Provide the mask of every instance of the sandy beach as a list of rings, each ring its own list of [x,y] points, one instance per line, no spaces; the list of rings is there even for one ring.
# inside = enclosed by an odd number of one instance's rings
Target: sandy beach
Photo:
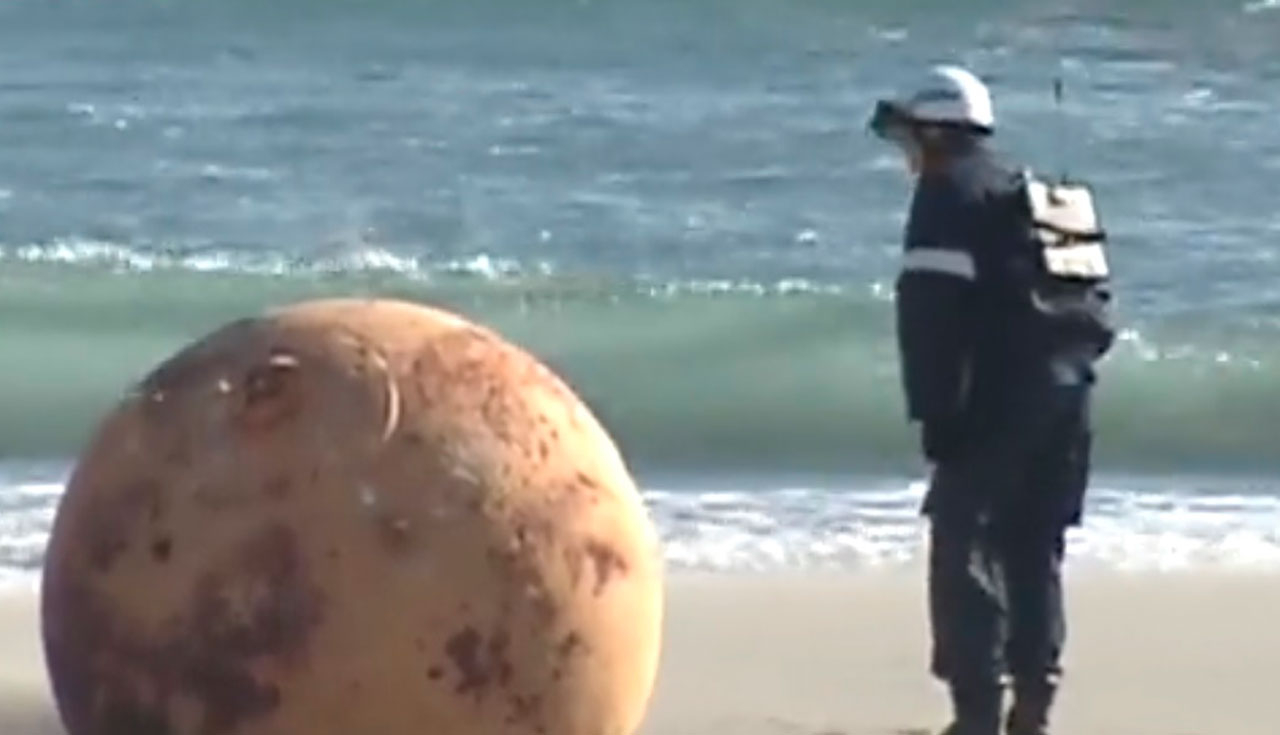
[[[910,735],[936,732],[946,716],[944,692],[926,676],[927,642],[921,577],[912,570],[853,574],[762,576],[672,575],[666,645],[659,683],[644,735]],[[1280,676],[1272,663],[1280,659],[1280,575],[1175,573],[1129,575],[1089,570],[1069,576],[1071,626],[1065,685],[1055,735],[1273,735],[1280,729]],[[10,593],[0,605],[0,733],[7,735],[61,735],[44,682],[34,597]]]
[[[922,576],[896,571],[891,573],[816,577],[676,579],[672,583],[666,657],[646,735],[901,735],[938,732],[947,715],[944,691],[926,675],[928,647]],[[1280,731],[1280,677],[1272,662],[1280,659],[1280,575],[1123,574],[1093,572],[1070,575],[1067,674],[1054,735],[1273,735]]]

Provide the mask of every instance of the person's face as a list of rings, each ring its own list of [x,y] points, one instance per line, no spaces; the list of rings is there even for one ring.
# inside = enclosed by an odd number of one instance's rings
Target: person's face
[[[918,137],[910,126],[903,126],[886,131],[885,139],[899,149],[903,156],[906,171],[910,177],[918,176],[923,164],[923,149]]]
[[[923,153],[918,141],[912,136],[908,136],[898,145],[903,153],[908,175],[912,177],[918,176],[923,166]]]
[[[902,152],[907,172],[913,177],[919,174],[923,163],[923,150],[917,130],[910,121],[895,105],[882,103],[877,106],[870,123],[871,130],[879,137],[895,146]]]

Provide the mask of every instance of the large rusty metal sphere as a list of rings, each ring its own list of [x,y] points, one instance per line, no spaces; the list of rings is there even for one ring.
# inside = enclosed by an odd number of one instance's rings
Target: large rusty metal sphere
[[[615,444],[571,390],[540,362],[491,331],[446,312],[402,302],[336,299],[307,302],[224,326],[163,362],[106,417],[80,458],[58,510],[43,571],[42,622],[48,671],[62,718],[71,735],[631,735],[640,725],[657,673],[663,605],[661,558],[655,533]]]

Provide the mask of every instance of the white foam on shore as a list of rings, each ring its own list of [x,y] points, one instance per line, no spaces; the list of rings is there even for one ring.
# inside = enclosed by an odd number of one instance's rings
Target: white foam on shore
[[[920,561],[924,552],[927,528],[918,511],[923,492],[922,482],[885,482],[846,490],[795,488],[749,491],[648,489],[644,496],[664,539],[667,561],[672,570],[727,572],[810,571],[892,566]],[[1148,492],[1100,487],[1090,490],[1086,526],[1070,531],[1068,553],[1073,558],[1115,569],[1163,571],[1189,569],[1280,570],[1280,495],[1260,490],[1258,494]],[[0,585],[23,584],[36,579],[62,487],[59,481],[0,483]]]
[[[798,489],[744,493],[695,493],[650,491],[647,498],[666,540],[668,560],[677,568],[727,570],[835,569],[899,564],[918,560],[925,551],[926,526],[918,511],[924,486],[917,482],[897,491],[825,491]],[[1112,567],[1131,570],[1164,570],[1212,567],[1280,569],[1280,497],[1140,492],[1105,488],[1091,489],[1085,525],[1068,533],[1068,555]]]

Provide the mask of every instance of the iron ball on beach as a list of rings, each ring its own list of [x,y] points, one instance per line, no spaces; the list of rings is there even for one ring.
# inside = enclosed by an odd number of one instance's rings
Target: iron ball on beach
[[[399,301],[334,299],[305,302],[223,326],[166,359],[105,417],[81,455],[58,509],[46,557],[41,595],[43,639],[49,676],[60,715],[70,735],[498,735],[632,735],[640,726],[656,680],[663,613],[663,572],[658,538],[615,443],[585,405],[547,366],[493,331],[444,311]]]

